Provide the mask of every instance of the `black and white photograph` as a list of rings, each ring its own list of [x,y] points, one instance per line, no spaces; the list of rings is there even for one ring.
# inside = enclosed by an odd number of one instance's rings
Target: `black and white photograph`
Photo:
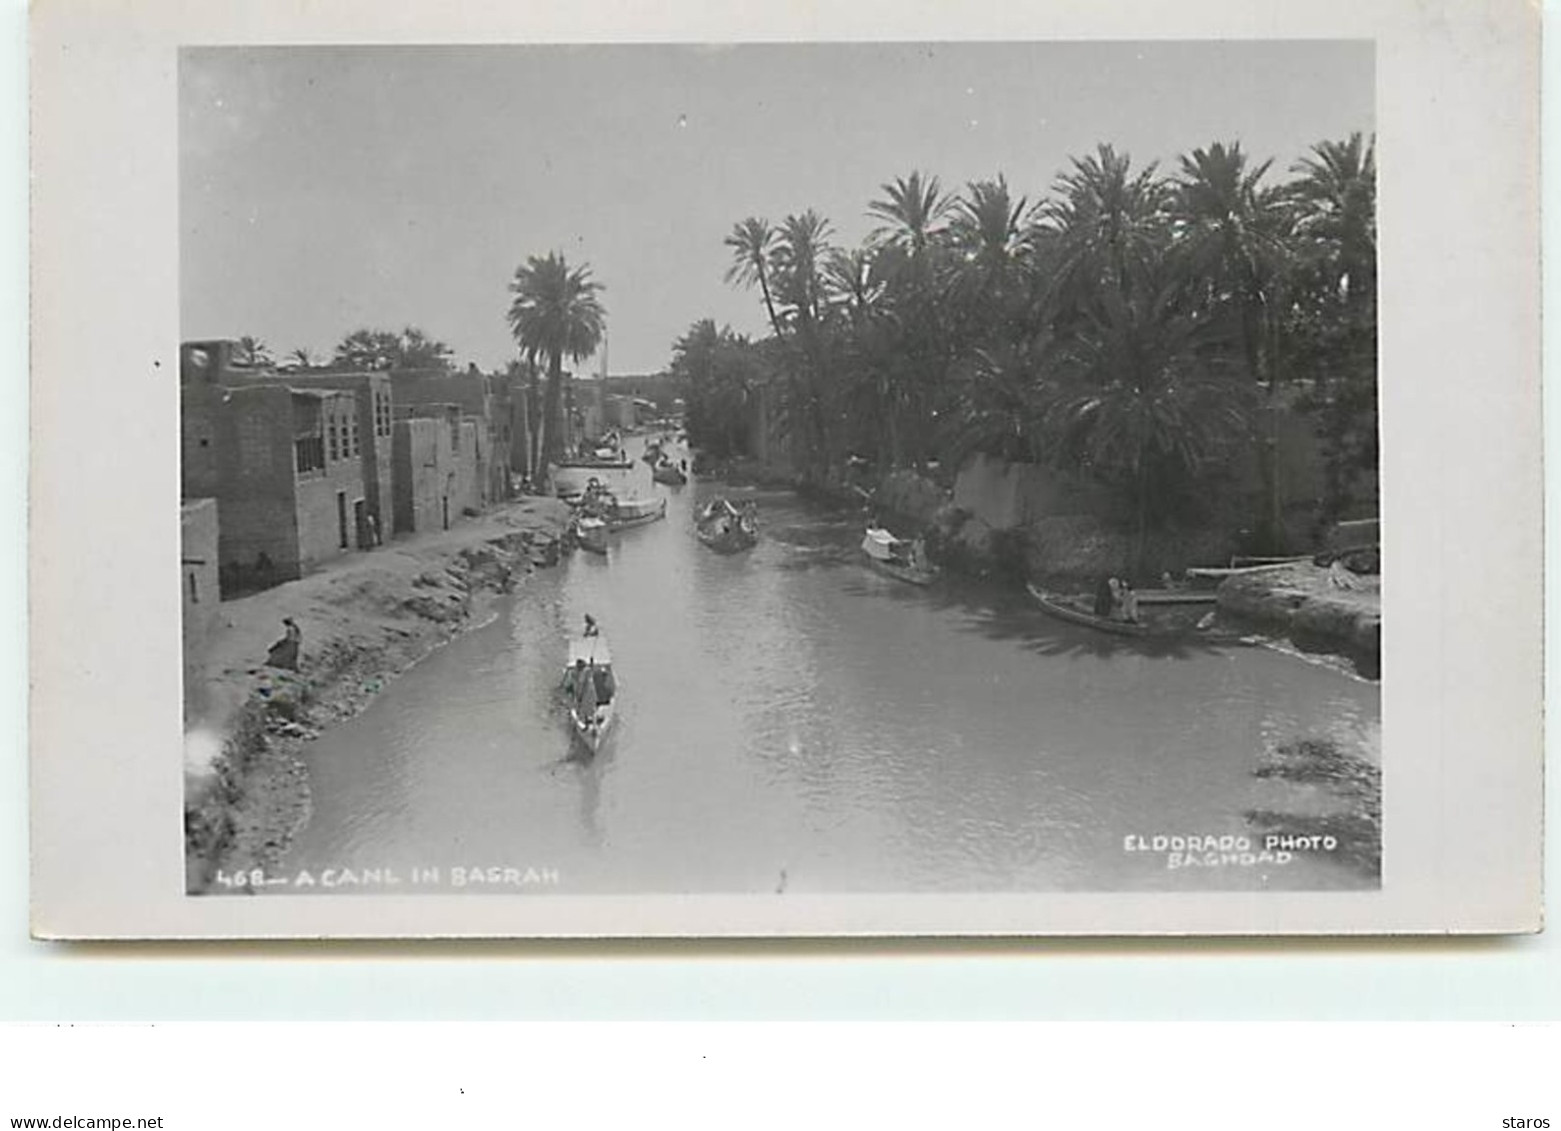
[[[1262,9],[1204,0],[1174,13],[1079,10],[916,18],[852,6],[810,25],[793,17],[360,9],[347,1],[311,12],[202,8],[98,20],[61,6],[34,20],[31,555],[33,932],[44,938],[813,938],[1534,932],[1539,928],[1543,797],[1536,28],[1522,11],[1398,3]]]
[[[184,48],[178,56],[180,504],[183,589],[186,885],[190,895],[1120,892],[1373,890],[1380,884],[1382,751],[1374,56],[1371,42],[1119,42]]]

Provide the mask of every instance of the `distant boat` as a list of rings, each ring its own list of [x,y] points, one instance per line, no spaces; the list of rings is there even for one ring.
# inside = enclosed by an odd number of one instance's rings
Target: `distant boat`
[[[696,533],[701,542],[716,552],[728,554],[742,551],[755,545],[758,537],[756,523],[752,513],[739,510],[724,498],[707,505],[701,512],[697,520]]]
[[[670,462],[663,462],[654,466],[652,473],[652,479],[656,482],[668,485],[680,486],[687,483],[688,477],[678,466]]]
[[[918,560],[919,554],[913,544],[898,538],[885,529],[870,526],[866,531],[861,548],[867,562],[870,566],[896,579],[919,586],[929,586],[938,576],[938,570],[924,559]]]
[[[590,754],[595,755],[605,741],[615,721],[617,691],[611,652],[604,637],[599,634],[572,639],[560,686],[560,694],[566,702],[572,734]],[[595,707],[593,713],[584,714],[572,685],[577,671],[592,672],[595,680]],[[576,666],[581,659],[586,663],[583,669]]]

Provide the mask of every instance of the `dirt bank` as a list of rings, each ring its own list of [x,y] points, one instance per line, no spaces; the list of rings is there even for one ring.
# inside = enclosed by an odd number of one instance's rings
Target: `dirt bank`
[[[492,599],[519,584],[532,570],[557,564],[569,511],[552,499],[525,499],[440,534],[399,541],[370,553],[346,556],[307,578],[224,604],[188,698],[185,750],[187,890],[207,891],[219,871],[229,876],[277,862],[308,814],[307,743],[330,724],[357,714],[397,675],[457,635],[485,621]],[[303,657],[297,673],[270,668],[264,663],[269,644],[281,635],[281,618],[291,615],[303,630]]]
[[[1380,679],[1381,611],[1380,576],[1349,575],[1357,589],[1339,588],[1330,578],[1329,569],[1305,562],[1228,578],[1218,588],[1218,606],[1221,614],[1255,627],[1268,634],[1286,637],[1300,650],[1340,655],[1352,660],[1360,676]]]

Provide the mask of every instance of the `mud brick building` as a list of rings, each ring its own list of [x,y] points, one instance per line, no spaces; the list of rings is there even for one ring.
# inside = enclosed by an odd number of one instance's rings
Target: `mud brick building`
[[[462,444],[458,433],[452,444],[461,459],[472,461],[477,487],[475,493],[460,489],[457,511],[469,507],[477,509],[511,497],[510,481],[511,447],[513,440],[513,424],[502,380],[471,367],[464,371],[428,370],[392,370],[388,375],[392,383],[397,416],[448,418],[453,406],[459,419],[472,421],[476,432],[475,443]]]
[[[217,556],[224,595],[296,578],[343,552],[372,545],[357,392],[349,389],[301,388],[224,366],[223,344],[191,343],[181,358],[181,486],[184,499],[217,499],[218,531]]]
[[[351,373],[296,373],[267,376],[261,379],[283,384],[298,390],[340,390],[353,394],[357,423],[358,456],[362,465],[365,504],[383,538],[388,538],[391,531],[391,501],[393,396],[390,378],[385,373],[355,372]]]

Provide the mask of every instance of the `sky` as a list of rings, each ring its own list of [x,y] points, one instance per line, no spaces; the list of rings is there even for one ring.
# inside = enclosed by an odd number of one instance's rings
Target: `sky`
[[[952,190],[1002,172],[1017,195],[1044,197],[1071,160],[1104,143],[1173,172],[1179,155],[1216,141],[1236,142],[1280,177],[1317,142],[1375,131],[1372,46],[1367,42],[1220,42],[184,48],[179,59],[181,332],[184,339],[256,336],[280,356],[302,346],[322,358],[353,328],[417,326],[453,347],[456,362],[495,369],[518,355],[506,321],[510,279],[527,258],[558,251],[604,286],[610,373],[651,373],[667,367],[673,342],[701,317],[759,337],[766,328],[761,296],[726,284],[726,234],[748,215],[780,220],[813,207],[830,221],[837,244],[857,245],[876,225],[865,213],[885,183],[919,169]],[[600,372],[600,354],[578,370]]]

